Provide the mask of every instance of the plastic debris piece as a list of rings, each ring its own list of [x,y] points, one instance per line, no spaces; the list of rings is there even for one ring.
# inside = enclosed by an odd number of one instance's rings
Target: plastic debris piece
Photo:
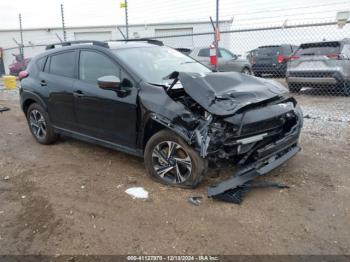
[[[142,187],[131,187],[124,191],[129,195],[134,199],[137,198],[147,199],[149,194],[148,191],[147,191]]]
[[[245,195],[249,190],[251,188],[247,187],[236,187],[238,188],[231,189],[224,192],[220,194],[213,196],[213,198],[219,200],[236,204],[240,204],[242,202]]]
[[[192,204],[196,206],[199,206],[200,205],[202,201],[200,201],[204,198],[201,196],[191,196],[193,197],[189,197],[188,201]]]
[[[9,109],[11,108],[5,107],[0,106],[0,111],[1,113],[7,111],[11,110]]]

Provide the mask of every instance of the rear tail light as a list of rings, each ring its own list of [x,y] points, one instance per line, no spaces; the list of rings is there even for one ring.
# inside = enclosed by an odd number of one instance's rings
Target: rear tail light
[[[288,59],[291,61],[292,61],[296,60],[300,58],[299,56],[292,56]]]
[[[287,58],[282,55],[278,55],[277,58],[277,62],[281,64],[281,62],[282,64],[285,60]]]
[[[328,58],[333,59],[341,60],[342,58],[341,54],[335,53],[326,55]]]
[[[29,76],[29,73],[26,71],[21,71],[18,75],[18,79],[21,80]]]

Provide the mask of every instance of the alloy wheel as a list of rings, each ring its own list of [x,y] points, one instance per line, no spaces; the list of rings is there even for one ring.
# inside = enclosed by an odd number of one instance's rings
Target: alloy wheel
[[[32,131],[36,138],[41,139],[45,138],[45,137],[47,133],[47,129],[46,122],[44,116],[37,110],[35,109],[31,111],[29,117],[29,121],[30,127]]]
[[[192,162],[190,157],[182,146],[175,142],[171,141],[163,141],[155,146],[152,153],[152,161],[153,167],[159,177],[164,180],[168,182],[176,184],[185,182],[191,175],[192,169]]]

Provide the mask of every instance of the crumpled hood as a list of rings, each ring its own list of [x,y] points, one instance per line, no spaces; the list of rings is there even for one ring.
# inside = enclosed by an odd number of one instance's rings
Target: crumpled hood
[[[218,72],[201,75],[197,73],[193,73],[179,72],[178,78],[182,85],[186,93],[190,96],[205,109],[212,114],[221,116],[233,114],[241,108],[250,104],[258,103],[286,93],[288,90],[283,85],[271,80],[267,80],[235,72]]]

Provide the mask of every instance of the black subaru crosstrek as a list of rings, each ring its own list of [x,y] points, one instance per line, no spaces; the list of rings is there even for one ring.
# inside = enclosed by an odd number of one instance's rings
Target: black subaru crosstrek
[[[22,108],[27,118],[30,130],[36,140],[42,144],[53,144],[60,135],[64,135],[143,157],[147,171],[151,178],[163,183],[183,187],[193,187],[199,184],[206,174],[208,166],[238,165],[240,168],[236,176],[245,177],[242,181],[233,181],[217,185],[209,195],[214,195],[244,183],[275,168],[299,152],[298,140],[302,124],[302,113],[295,99],[291,97],[285,87],[276,82],[234,72],[222,73],[214,72],[191,58],[154,40],[143,41],[86,42],[67,42],[48,46],[47,51],[32,59],[26,71],[20,73],[21,82],[20,95]]]

